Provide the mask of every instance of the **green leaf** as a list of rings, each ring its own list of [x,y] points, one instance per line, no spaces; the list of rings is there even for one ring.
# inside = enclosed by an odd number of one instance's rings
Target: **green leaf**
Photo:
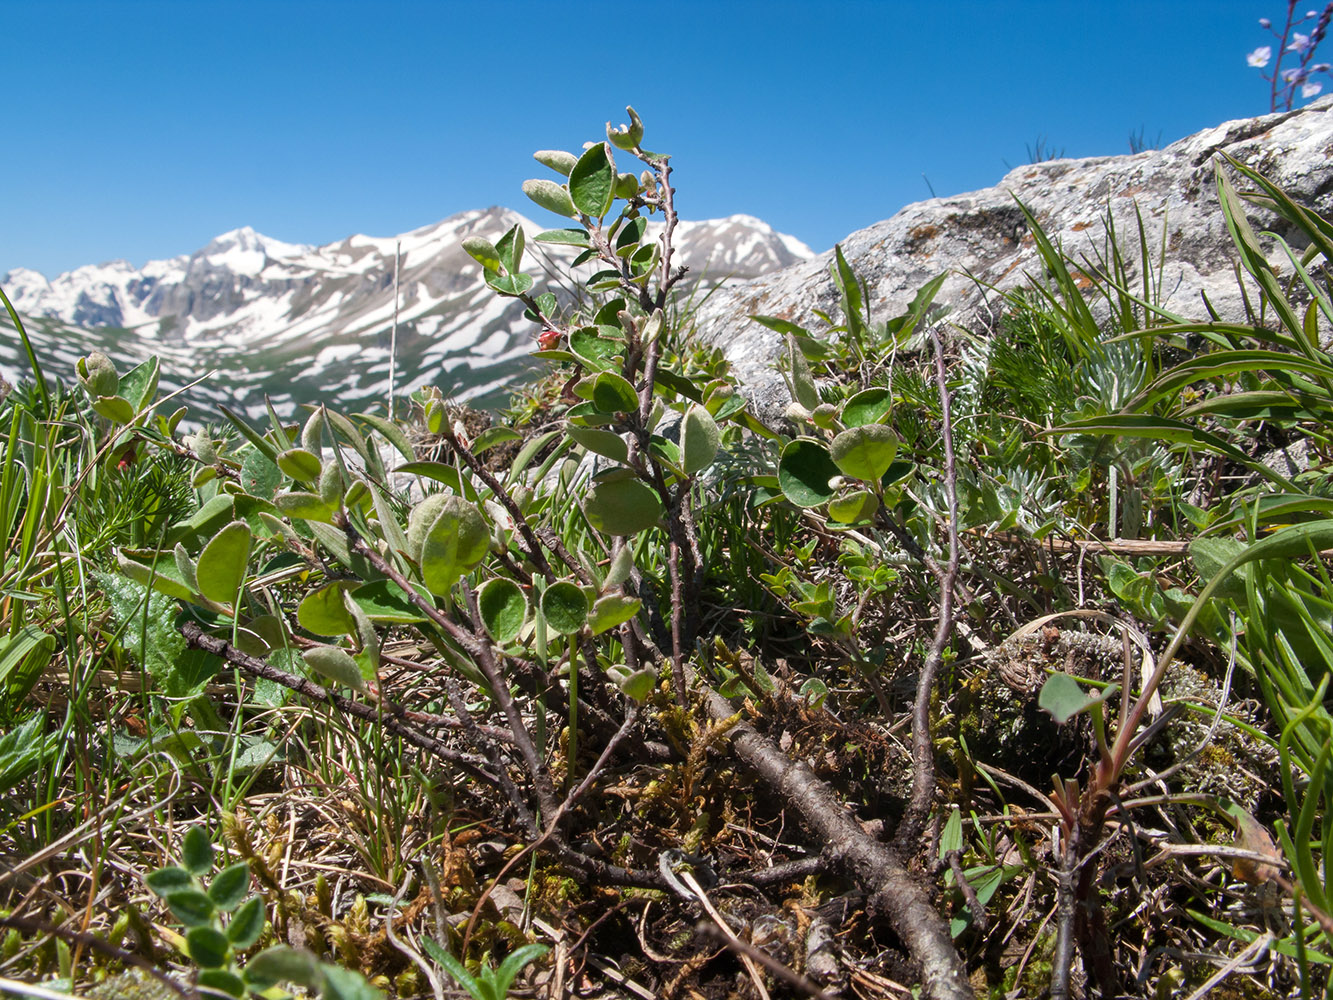
[[[831,458],[828,449],[821,443],[811,438],[798,438],[785,445],[780,458],[778,472],[779,487],[788,500],[799,507],[807,508],[816,507],[832,499],[836,489],[829,482],[842,474]]]
[[[891,465],[896,454],[898,445],[898,438],[890,428],[882,424],[870,423],[848,429],[837,435],[831,445],[830,456],[839,469],[847,476],[869,482],[878,482]]]
[[[569,340],[570,350],[592,368],[602,369],[609,360],[617,355],[623,348],[623,341],[601,336],[602,328],[591,326],[579,327],[571,332]]]
[[[534,279],[529,275],[521,274],[502,276],[487,275],[486,284],[501,295],[514,296],[522,295],[533,287]]]
[[[185,889],[168,894],[164,899],[172,913],[180,922],[188,927],[209,926],[217,908],[206,894],[194,889]]]
[[[444,596],[463,575],[479,564],[488,550],[490,542],[490,532],[483,518],[475,506],[456,496],[448,496],[440,508],[439,512],[426,529],[421,545],[420,562],[423,582],[433,595]]]
[[[202,826],[193,826],[186,831],[182,844],[182,862],[185,869],[195,876],[202,876],[211,871],[214,859],[214,849],[208,833]]]
[[[555,214],[566,217],[576,217],[577,213],[568,191],[564,186],[547,179],[531,179],[523,182],[522,191],[539,206]]]
[[[575,246],[586,249],[591,246],[587,232],[581,229],[566,228],[564,229],[550,230],[537,234],[534,238],[535,242],[546,244]]]
[[[583,511],[595,529],[611,535],[632,535],[658,524],[662,513],[662,504],[656,492],[649,486],[635,479],[615,479],[593,483],[583,502]]]
[[[313,647],[302,652],[303,660],[310,669],[333,683],[361,690],[365,688],[365,681],[361,669],[353,658],[343,648],[327,645]]]
[[[711,465],[717,454],[720,444],[720,432],[716,422],[704,406],[693,403],[686,412],[682,422],[680,447],[682,468],[686,474],[692,476]]]
[[[247,861],[241,861],[222,870],[212,881],[207,890],[207,894],[222,912],[232,912],[246,899],[250,884],[250,869]]]
[[[245,578],[253,538],[249,525],[242,521],[233,521],[222,529],[203,549],[197,562],[196,572],[200,593],[219,604],[230,604],[236,599],[238,591]]]
[[[891,391],[884,388],[869,388],[857,393],[845,402],[842,409],[841,420],[846,427],[857,427],[867,424],[880,423],[891,411],[893,400]]]
[[[191,927],[185,934],[188,955],[201,967],[207,969],[220,969],[226,965],[230,956],[230,944],[224,933],[212,926],[203,925]]]
[[[534,159],[564,176],[568,177],[579,160],[572,154],[561,150],[540,150],[533,153]]]
[[[343,605],[343,592],[357,587],[355,581],[340,580],[312,592],[302,600],[297,609],[297,620],[302,627],[319,636],[338,636],[352,633],[355,627],[352,617]]]
[[[499,252],[501,261],[509,275],[518,276],[521,269],[522,258],[525,247],[525,237],[521,226],[516,224],[496,243],[496,248]]]
[[[462,248],[481,265],[485,271],[497,275],[502,274],[502,260],[499,250],[490,242],[482,237],[470,236],[461,241]]]
[[[244,951],[257,943],[265,927],[264,901],[261,897],[255,896],[247,900],[237,908],[227,927],[227,934],[234,948]]]
[[[622,464],[628,464],[628,446],[621,436],[610,430],[586,427],[571,424],[567,428],[570,438],[589,451]]]
[[[420,609],[408,599],[407,594],[392,581],[383,580],[360,586],[351,592],[351,598],[372,622],[379,624],[412,624],[425,621],[426,617]]]
[[[158,356],[153,356],[126,373],[119,381],[118,394],[127,400],[134,409],[136,413],[150,404],[158,388],[160,371]]]
[[[282,513],[289,518],[326,523],[332,523],[333,516],[337,509],[336,505],[326,501],[320,496],[310,492],[298,491],[280,495],[274,498],[274,504]]]
[[[597,376],[593,385],[592,401],[599,411],[610,414],[637,411],[639,402],[638,396],[630,382],[622,376],[614,372],[606,371]]]
[[[522,441],[522,435],[511,427],[505,426],[493,426],[478,434],[472,445],[473,455],[479,455],[495,446],[512,441]]]
[[[1074,716],[1104,702],[1119,690],[1119,685],[1112,684],[1101,690],[1091,694],[1085,691],[1073,677],[1062,672],[1055,672],[1047,679],[1039,693],[1038,706],[1049,713],[1057,723],[1062,725]]]
[[[198,987],[207,992],[218,993],[229,997],[240,998],[244,997],[246,992],[246,984],[243,978],[226,968],[202,968],[197,977],[196,983]]]
[[[13,636],[0,640],[0,712],[7,714],[15,711],[34,687],[53,657],[57,644],[55,637],[30,624],[24,626]]]
[[[442,966],[452,979],[464,988],[474,1000],[490,1000],[477,980],[468,973],[463,965],[454,957],[429,938],[423,938],[423,944],[427,952]]]
[[[642,669],[634,672],[626,671],[624,675],[616,678],[617,687],[628,697],[637,702],[642,703],[651,695],[656,685],[656,675],[652,670]]]
[[[607,594],[594,601],[589,616],[589,624],[593,635],[600,634],[618,626],[634,617],[643,605],[639,599],[617,594]]]
[[[145,879],[147,885],[156,895],[164,897],[170,893],[194,887],[194,880],[190,873],[183,868],[175,866],[169,866],[150,873]]]
[[[596,143],[583,153],[571,171],[569,177],[569,190],[574,205],[581,213],[596,218],[604,217],[609,211],[613,202],[615,174],[605,143]]]
[[[251,451],[245,456],[240,473],[240,482],[243,489],[251,496],[271,501],[282,483],[282,474],[275,464],[259,451]]]
[[[865,490],[857,490],[845,495],[837,497],[829,501],[828,511],[831,519],[839,524],[853,524],[867,522],[873,518],[879,507],[879,501],[872,492]]]
[[[327,963],[322,966],[323,981],[320,993],[322,1000],[383,1000],[383,993],[373,986],[358,972]],[[496,999],[503,1000],[503,996]]]
[[[495,971],[494,981],[497,993],[497,1000],[502,1000],[508,995],[510,986],[520,971],[531,962],[545,955],[550,950],[546,945],[531,944],[514,950]]]
[[[794,336],[788,334],[787,339],[787,356],[788,372],[793,399],[807,410],[813,411],[821,402],[808,364]]]
[[[483,624],[488,634],[498,643],[504,644],[513,641],[520,633],[527,616],[528,604],[521,588],[513,581],[503,578],[493,578],[482,585],[477,592],[478,605]]]
[[[542,595],[540,605],[542,613],[549,627],[558,634],[569,635],[578,632],[588,619],[589,607],[587,596],[580,587],[570,581],[559,581],[549,586]]]
[[[315,454],[303,448],[293,448],[280,453],[277,457],[277,466],[286,475],[299,482],[310,483],[318,481],[323,470],[322,460]]]
[[[267,988],[282,982],[293,982],[314,990],[322,984],[323,978],[318,959],[310,952],[297,950],[285,945],[279,945],[267,949],[250,959],[244,970],[245,980],[253,987]]]
[[[125,398],[118,396],[98,397],[92,404],[93,410],[99,415],[117,425],[123,425],[131,423],[136,415],[133,407]]]
[[[626,111],[630,118],[630,124],[614,128],[607,121],[606,130],[608,139],[621,150],[632,151],[639,146],[642,141],[644,131],[642,122],[633,107],[627,106]]]
[[[939,844],[939,856],[942,861],[951,851],[962,851],[964,843],[961,809],[955,804],[950,810],[949,816],[940,835]]]

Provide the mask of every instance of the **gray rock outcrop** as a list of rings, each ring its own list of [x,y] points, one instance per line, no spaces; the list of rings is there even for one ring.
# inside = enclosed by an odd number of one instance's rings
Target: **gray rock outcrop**
[[[1029,207],[1048,236],[1076,260],[1106,253],[1105,215],[1110,212],[1126,260],[1138,260],[1138,207],[1155,266],[1165,230],[1166,248],[1158,304],[1188,318],[1206,318],[1201,292],[1226,320],[1241,321],[1246,313],[1233,268],[1237,258],[1217,197],[1213,171],[1218,154],[1225,153],[1277,183],[1300,204],[1328,214],[1333,208],[1333,101],[1331,96],[1299,110],[1226,123],[1177,141],[1163,149],[1122,156],[1054,160],[1016,168],[990,189],[908,205],[891,218],[848,236],[840,245],[850,264],[866,282],[874,314],[881,319],[903,313],[919,287],[942,271],[948,274],[935,303],[950,307],[950,321],[977,331],[993,330],[999,292],[1023,285],[1043,270],[1017,197]],[[704,339],[721,345],[765,416],[779,414],[789,399],[774,366],[782,343],[779,335],[748,319],[751,314],[774,315],[818,331],[815,308],[836,314],[839,298],[829,275],[830,252],[749,281],[733,283],[713,295],[696,317]],[[1299,248],[1301,244],[1273,214],[1256,208],[1249,213],[1256,230],[1269,227]]]

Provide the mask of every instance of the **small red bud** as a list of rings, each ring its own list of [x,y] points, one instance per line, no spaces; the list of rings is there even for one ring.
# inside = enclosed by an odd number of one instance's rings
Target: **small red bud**
[[[538,337],[538,345],[541,350],[551,350],[558,346],[562,335],[557,330],[544,329]]]

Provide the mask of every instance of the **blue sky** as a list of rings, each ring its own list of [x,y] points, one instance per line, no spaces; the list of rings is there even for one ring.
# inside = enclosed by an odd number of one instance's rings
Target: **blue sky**
[[[994,184],[1038,142],[1072,157],[1125,153],[1131,131],[1166,143],[1222,121],[1268,111],[1268,91],[1244,54],[1270,40],[1256,20],[1286,13],[1281,0],[898,2],[891,0],[741,0],[396,2],[143,0],[0,0],[6,152],[0,168],[0,272],[23,265],[48,274],[120,257],[136,263],[192,251],[220,232],[246,225],[289,242],[327,243],[357,232],[389,236],[467,209],[502,203],[546,222],[518,189],[523,179],[546,174],[529,156],[538,148],[577,149],[632,103],[645,119],[647,147],[673,154],[680,212],[687,219],[751,213],[821,249],[919,199],[952,194]]]

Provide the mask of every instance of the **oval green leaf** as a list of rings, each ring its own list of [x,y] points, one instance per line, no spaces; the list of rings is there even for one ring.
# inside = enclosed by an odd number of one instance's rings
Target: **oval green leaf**
[[[680,447],[681,455],[681,466],[687,475],[694,475],[713,463],[720,446],[720,431],[713,417],[703,405],[693,404],[686,412],[682,422]]]
[[[313,671],[322,677],[337,684],[360,690],[364,688],[364,679],[357,663],[346,651],[338,647],[324,645],[313,647],[302,652],[302,656],[307,666]]]
[[[446,595],[457,581],[480,562],[488,550],[490,541],[489,529],[477,508],[459,497],[448,496],[426,532],[422,542],[420,563],[423,581],[429,591],[438,596]]]
[[[528,603],[520,587],[513,581],[502,578],[494,578],[482,585],[477,592],[478,605],[483,625],[492,639],[501,644],[512,642],[520,634],[528,613]]]
[[[548,626],[558,634],[570,635],[579,631],[587,620],[589,609],[588,597],[580,587],[570,581],[559,581],[546,589],[541,598],[541,610]]]
[[[294,480],[304,483],[316,482],[320,477],[323,467],[320,458],[312,452],[302,448],[294,448],[278,453],[277,461],[278,468],[286,475]]]
[[[872,423],[851,428],[835,436],[830,449],[830,456],[839,469],[847,476],[869,482],[877,482],[889,468],[896,456],[898,441],[896,434],[888,427],[882,424]]]
[[[842,474],[831,458],[828,449],[820,442],[807,438],[797,438],[784,446],[779,463],[778,474],[779,487],[788,500],[799,507],[807,508],[816,507],[830,500],[835,491],[830,481]]]
[[[234,913],[226,931],[228,937],[235,949],[242,950],[250,948],[259,940],[265,925],[265,917],[263,900],[256,896],[243,903]]]
[[[230,953],[230,944],[224,933],[212,926],[194,926],[189,929],[185,935],[187,950],[191,959],[203,969],[220,969],[227,963]]]
[[[858,490],[849,494],[830,500],[828,509],[830,518],[834,521],[843,524],[861,523],[872,519],[880,503],[873,493],[866,490]]]
[[[571,424],[568,428],[569,436],[577,443],[589,451],[622,464],[628,464],[628,446],[622,437],[612,431],[596,428],[582,427]]]
[[[222,912],[230,912],[236,909],[245,899],[248,894],[250,883],[250,869],[247,861],[241,861],[222,870],[212,881],[207,890],[207,895]]]
[[[593,385],[592,400],[598,410],[606,414],[636,411],[639,403],[638,396],[630,382],[618,373],[607,371],[598,375]]]
[[[603,633],[633,618],[640,610],[641,600],[618,594],[608,594],[595,601],[589,615],[589,625],[594,636]]]
[[[596,143],[583,153],[569,173],[569,190],[574,206],[582,213],[595,218],[606,216],[612,205],[614,193],[615,171],[604,143]]]
[[[575,217],[577,213],[568,191],[564,186],[547,179],[531,179],[523,182],[522,190],[531,200],[544,209],[564,217]]]
[[[337,636],[352,633],[355,628],[355,622],[344,606],[343,592],[357,585],[352,581],[337,581],[308,594],[297,607],[297,620],[302,627],[319,636]]]
[[[663,508],[657,493],[649,486],[635,479],[617,479],[594,484],[589,490],[583,504],[584,513],[595,529],[611,535],[632,535],[658,524]]]
[[[844,403],[841,415],[842,422],[847,427],[857,427],[882,421],[892,409],[892,394],[888,389],[876,387],[863,390],[854,395]]]
[[[252,541],[251,529],[244,521],[232,521],[212,538],[200,554],[196,568],[196,576],[200,592],[205,597],[220,604],[229,604],[235,600],[238,591],[245,577]]]

